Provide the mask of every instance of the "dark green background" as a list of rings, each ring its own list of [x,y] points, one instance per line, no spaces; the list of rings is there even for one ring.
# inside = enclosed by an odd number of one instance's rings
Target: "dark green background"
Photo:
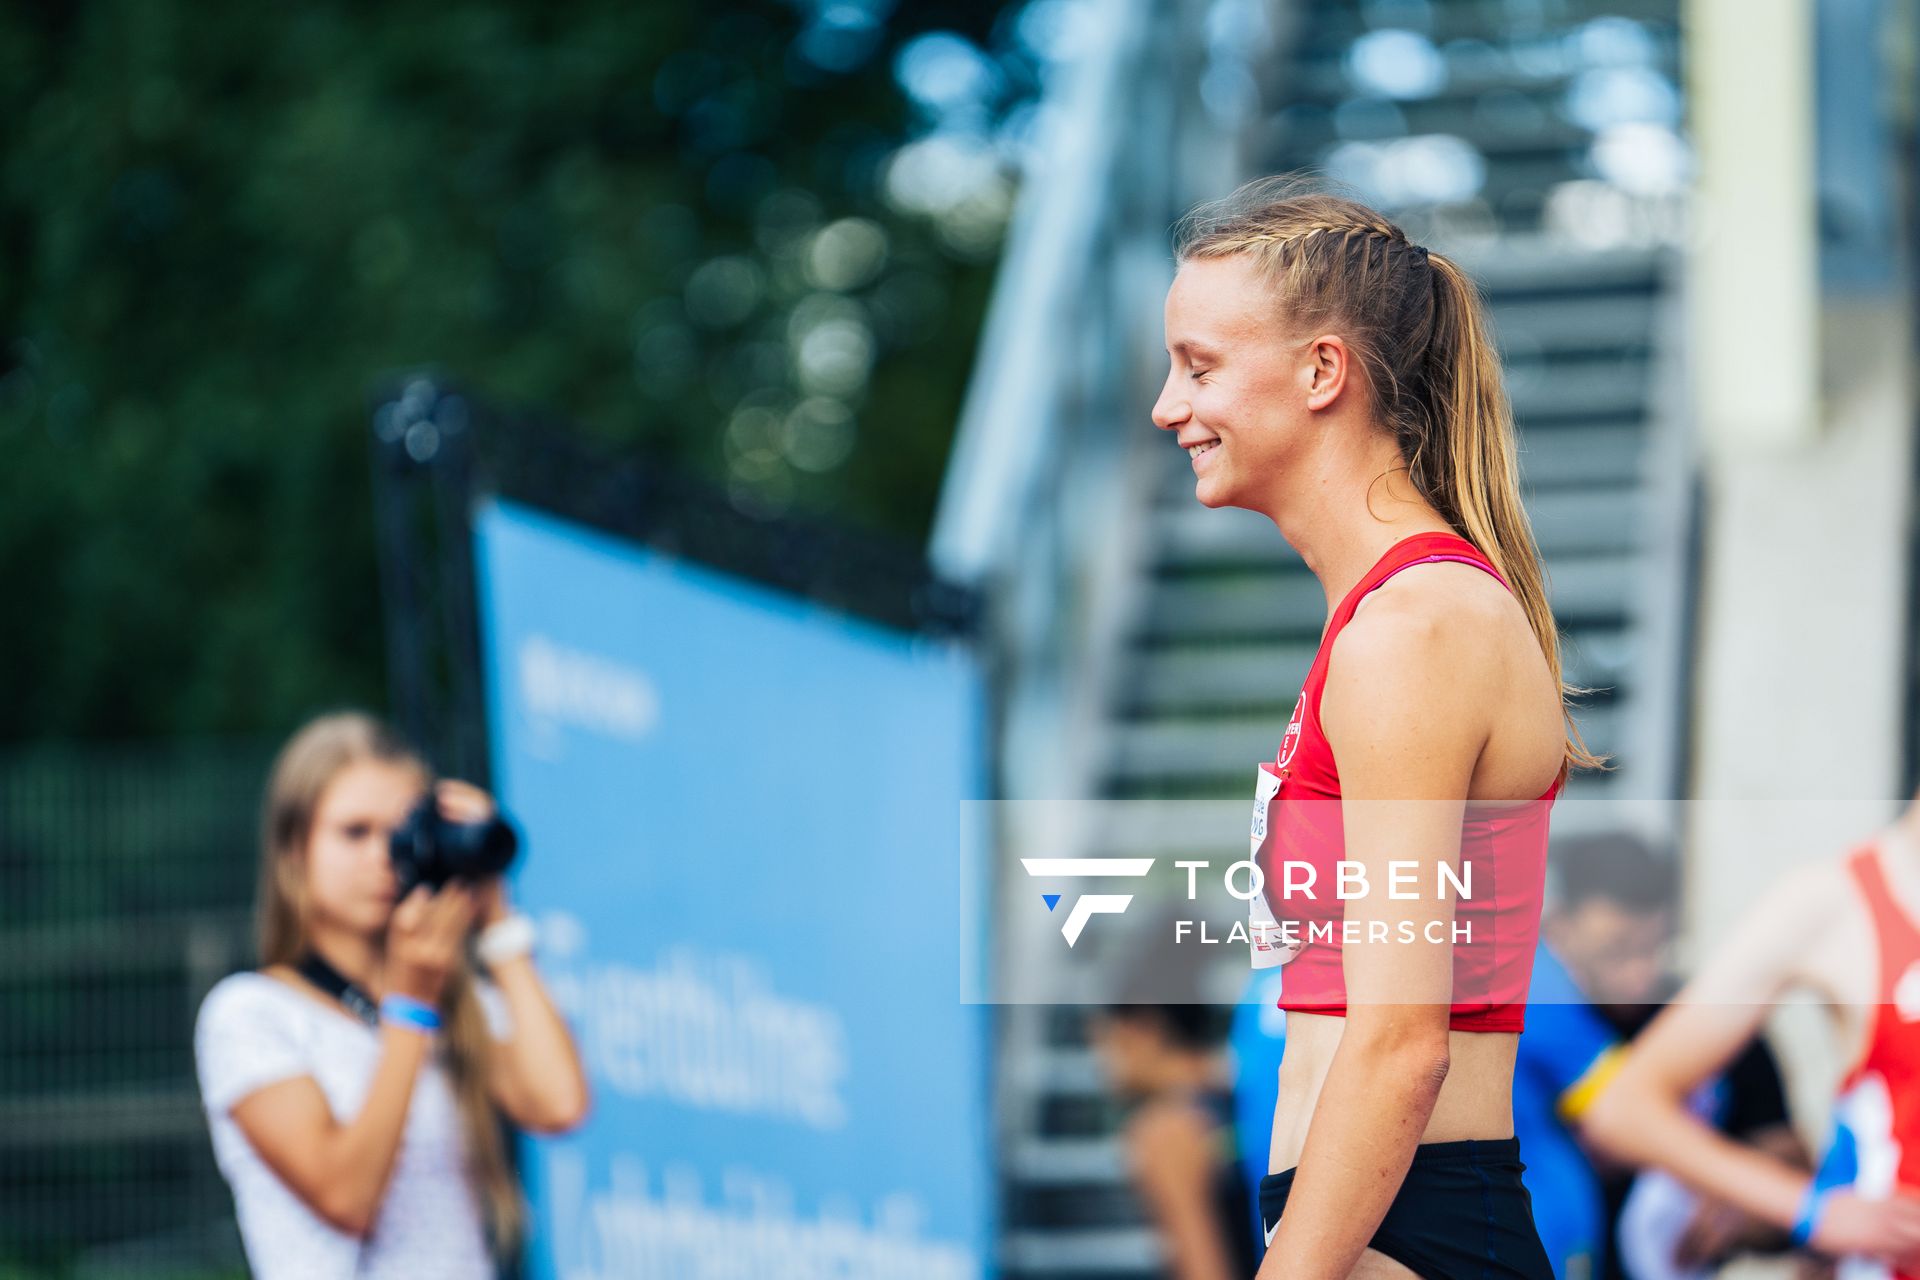
[[[992,262],[948,250],[923,219],[894,212],[876,194],[876,165],[919,126],[891,71],[891,52],[918,32],[944,27],[1002,48],[992,6],[908,3],[887,18],[879,48],[856,69],[826,73],[793,52],[803,13],[787,4],[637,2],[248,5],[129,0],[123,3],[0,6],[0,560],[7,620],[0,628],[0,743],[281,731],[322,706],[386,703],[364,419],[369,386],[393,369],[431,365],[490,400],[554,413],[597,441],[665,458],[725,484],[722,425],[786,317],[772,305],[663,359],[636,357],[647,324],[674,317],[688,271],[717,252],[756,253],[752,213],[770,189],[801,188],[819,200],[823,221],[856,213],[882,223],[893,242],[886,269],[937,282],[937,306],[907,333],[884,333],[849,461],[827,474],[795,473],[790,510],[822,513],[914,541],[925,536],[975,340]],[[1007,101],[1029,90],[1010,54]]]

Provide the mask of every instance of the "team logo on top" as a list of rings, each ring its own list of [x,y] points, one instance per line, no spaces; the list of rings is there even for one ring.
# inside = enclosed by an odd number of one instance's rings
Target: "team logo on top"
[[[1289,766],[1299,742],[1304,696],[1304,689],[1298,699],[1282,738],[1277,763],[1280,768],[1285,769]]]

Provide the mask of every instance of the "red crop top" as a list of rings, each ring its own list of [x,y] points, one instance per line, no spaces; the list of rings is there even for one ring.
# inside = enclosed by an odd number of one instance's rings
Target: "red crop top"
[[[1320,703],[1331,648],[1363,598],[1394,575],[1414,565],[1446,560],[1474,564],[1507,585],[1484,555],[1467,540],[1449,533],[1416,534],[1393,544],[1334,609],[1274,761],[1260,768],[1279,779],[1264,825],[1267,836],[1258,853],[1267,902],[1290,943],[1303,944],[1283,970],[1279,1008],[1344,1016],[1346,1008],[1342,959],[1344,903],[1335,893],[1343,850],[1338,769],[1319,722]],[[1459,884],[1448,882],[1444,890],[1424,877],[1400,887],[1423,893],[1447,891],[1455,898],[1455,925],[1470,927],[1471,938],[1454,941],[1450,1029],[1476,1031],[1521,1031],[1541,913],[1550,809],[1562,785],[1559,779],[1534,801],[1468,802],[1463,820]]]

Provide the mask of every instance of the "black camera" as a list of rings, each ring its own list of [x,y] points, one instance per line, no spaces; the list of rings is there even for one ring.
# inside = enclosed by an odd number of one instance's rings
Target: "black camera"
[[[390,834],[389,854],[398,882],[398,895],[403,897],[417,884],[424,884],[435,892],[455,877],[474,880],[503,872],[513,861],[520,847],[517,835],[505,817],[497,813],[482,822],[455,822],[443,817],[431,791]]]

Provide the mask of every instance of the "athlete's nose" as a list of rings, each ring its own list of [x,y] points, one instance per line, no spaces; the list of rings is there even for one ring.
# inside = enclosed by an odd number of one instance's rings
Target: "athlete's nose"
[[[1152,410],[1152,419],[1157,427],[1164,430],[1176,430],[1190,415],[1190,406],[1184,398],[1180,397],[1174,387],[1173,377],[1170,372],[1168,380]]]

